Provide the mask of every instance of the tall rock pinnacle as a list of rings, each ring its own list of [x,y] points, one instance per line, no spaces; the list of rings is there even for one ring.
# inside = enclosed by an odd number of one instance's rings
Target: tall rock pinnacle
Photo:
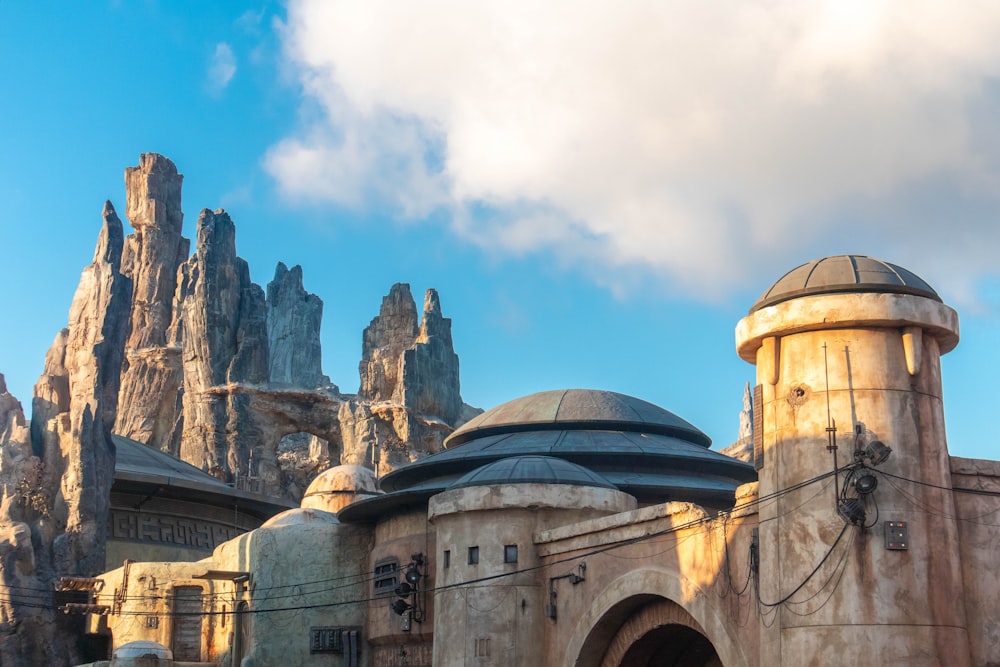
[[[289,270],[284,263],[278,262],[274,278],[267,286],[267,324],[271,381],[303,388],[314,388],[330,385],[330,380],[321,373],[322,359],[320,333],[323,309],[323,302],[317,295],[306,292],[303,286],[302,268],[297,265]]]
[[[440,450],[444,439],[453,429],[476,413],[476,409],[466,407],[461,400],[459,380],[459,360],[453,349],[450,319],[443,318],[437,292],[430,288],[425,295],[423,318],[418,327],[416,306],[408,284],[395,284],[383,299],[380,311],[363,333],[362,359],[359,365],[361,384],[357,399],[346,402],[340,408],[341,433],[343,440],[342,463],[376,466],[381,473]]]
[[[230,422],[247,409],[225,388],[232,383],[262,384],[267,382],[269,373],[264,290],[251,281],[247,263],[236,255],[234,223],[225,211],[204,209],[198,219],[196,253],[181,266],[177,296],[178,312],[176,318],[183,349],[184,390],[183,401],[184,429],[180,457],[193,464],[203,466],[223,476],[247,469],[249,457],[248,443],[254,435],[246,432],[254,422],[248,417],[246,430],[230,428]]]
[[[133,280],[133,296],[127,323],[126,351],[122,371],[120,402],[115,432],[174,454],[178,453],[181,431],[181,412],[182,368],[179,346],[168,342],[168,332],[172,323],[178,266],[187,259],[190,243],[182,235],[181,187],[183,178],[169,159],[154,153],[143,153],[138,167],[128,167],[125,173],[127,214],[135,231],[125,241],[121,271]]]

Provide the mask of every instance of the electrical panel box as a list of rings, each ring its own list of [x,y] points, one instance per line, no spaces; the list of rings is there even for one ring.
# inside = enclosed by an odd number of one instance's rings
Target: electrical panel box
[[[885,521],[885,533],[886,549],[891,550],[907,550],[909,546],[907,522],[903,521]]]

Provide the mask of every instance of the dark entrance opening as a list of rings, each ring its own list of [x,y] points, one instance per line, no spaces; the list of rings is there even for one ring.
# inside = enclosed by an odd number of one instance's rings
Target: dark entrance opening
[[[694,629],[681,625],[665,625],[649,631],[634,642],[625,653],[618,667],[721,667],[721,663],[715,649],[707,638]]]

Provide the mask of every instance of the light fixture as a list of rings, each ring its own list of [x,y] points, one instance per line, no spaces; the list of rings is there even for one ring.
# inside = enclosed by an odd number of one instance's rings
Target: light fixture
[[[854,481],[854,488],[860,495],[865,496],[870,494],[875,491],[878,485],[878,480],[876,476],[868,471],[856,477]]]
[[[865,454],[869,460],[872,466],[878,466],[890,457],[892,452],[891,448],[878,440],[872,440],[865,449]]]
[[[837,508],[839,514],[847,521],[855,525],[863,525],[866,517],[863,501],[857,498],[848,498],[840,501]]]
[[[392,611],[397,614],[404,617],[404,630],[409,630],[409,619],[419,622],[423,620],[423,614],[419,586],[419,582],[423,576],[420,569],[424,564],[424,557],[422,553],[411,554],[411,561],[406,567],[403,578],[394,589],[394,593],[398,598],[390,604]]]

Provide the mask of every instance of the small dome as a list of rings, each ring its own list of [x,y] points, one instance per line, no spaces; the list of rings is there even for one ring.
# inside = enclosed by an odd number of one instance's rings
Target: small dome
[[[451,434],[445,441],[445,447],[450,448],[493,434],[531,431],[593,429],[662,434],[676,437],[708,448],[712,442],[707,435],[685,420],[665,409],[640,399],[611,391],[580,389],[565,389],[540,392],[510,401],[478,415]]]
[[[113,658],[119,659],[140,658],[146,658],[150,657],[155,658],[173,660],[173,655],[172,650],[155,641],[140,640],[126,643],[113,651]]]
[[[467,487],[506,484],[561,484],[617,489],[616,486],[600,475],[580,465],[559,458],[544,456],[519,456],[499,460],[471,471],[457,480],[447,488],[451,490]]]
[[[306,490],[301,504],[302,508],[336,512],[344,506],[361,497],[377,495],[377,481],[373,471],[362,466],[352,465],[342,465],[328,469],[315,478]]]
[[[862,255],[837,255],[814,260],[789,271],[769,288],[750,309],[750,313],[797,297],[835,293],[877,293],[908,294],[926,297],[941,302],[940,296],[921,278],[903,267]]]

